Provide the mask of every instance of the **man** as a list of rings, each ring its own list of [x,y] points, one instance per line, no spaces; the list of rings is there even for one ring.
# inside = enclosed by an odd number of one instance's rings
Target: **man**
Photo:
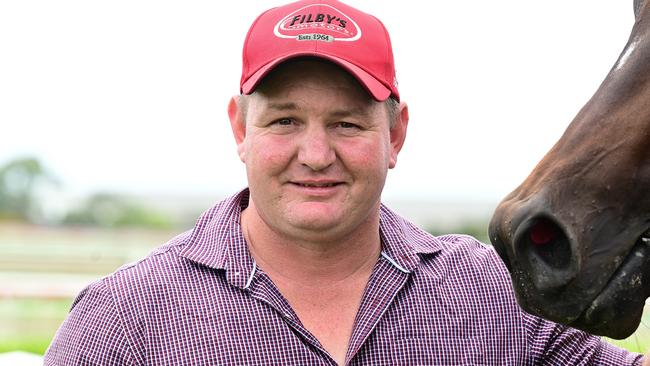
[[[228,112],[240,159],[246,166],[249,188],[217,204],[200,217],[194,229],[171,240],[146,258],[90,285],[80,294],[46,354],[45,365],[442,365],[640,365],[642,356],[620,350],[586,334],[526,314],[517,307],[506,270],[493,251],[467,236],[432,237],[381,205],[380,198],[388,169],[393,168],[406,136],[409,112],[396,87],[392,52],[388,34],[379,20],[335,0],[301,1],[266,11],[251,27],[244,46],[241,94],[230,101]]]

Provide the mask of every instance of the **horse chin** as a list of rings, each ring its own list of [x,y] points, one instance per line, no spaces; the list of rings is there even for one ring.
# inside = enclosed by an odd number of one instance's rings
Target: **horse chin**
[[[623,262],[603,289],[579,317],[567,325],[593,334],[605,336],[616,339],[626,338],[636,330],[640,323],[646,299],[649,295],[650,285],[650,248],[649,241],[642,236],[637,242]]]

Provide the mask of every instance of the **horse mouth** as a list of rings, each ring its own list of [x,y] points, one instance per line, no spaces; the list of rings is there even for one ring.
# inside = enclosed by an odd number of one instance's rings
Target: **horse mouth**
[[[622,339],[627,337],[635,331],[640,322],[646,298],[649,294],[650,286],[650,230],[647,230],[639,237],[627,256],[598,295],[587,307],[580,316],[568,325],[581,329],[593,334],[602,335],[617,339]]]

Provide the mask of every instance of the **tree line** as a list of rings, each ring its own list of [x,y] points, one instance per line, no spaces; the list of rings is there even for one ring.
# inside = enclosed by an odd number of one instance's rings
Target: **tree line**
[[[103,192],[96,193],[82,199],[80,203],[73,204],[52,215],[52,209],[47,207],[46,202],[54,195],[63,195],[63,188],[60,180],[36,158],[27,156],[16,158],[0,166],[0,221],[13,221],[37,224],[74,225],[109,227],[131,227],[170,228],[176,225],[172,219],[164,213],[146,206],[133,200],[113,193]]]

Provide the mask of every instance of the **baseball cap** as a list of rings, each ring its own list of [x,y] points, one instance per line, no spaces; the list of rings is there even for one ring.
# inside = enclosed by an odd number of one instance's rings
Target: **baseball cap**
[[[302,0],[268,10],[260,15],[251,26],[244,42],[242,74],[240,86],[241,94],[251,94],[263,78],[278,65],[290,59],[301,57],[318,57],[335,63],[355,77],[375,100],[384,101],[392,95],[395,99],[399,100],[392,49],[388,32],[382,23],[375,17],[335,0]]]

